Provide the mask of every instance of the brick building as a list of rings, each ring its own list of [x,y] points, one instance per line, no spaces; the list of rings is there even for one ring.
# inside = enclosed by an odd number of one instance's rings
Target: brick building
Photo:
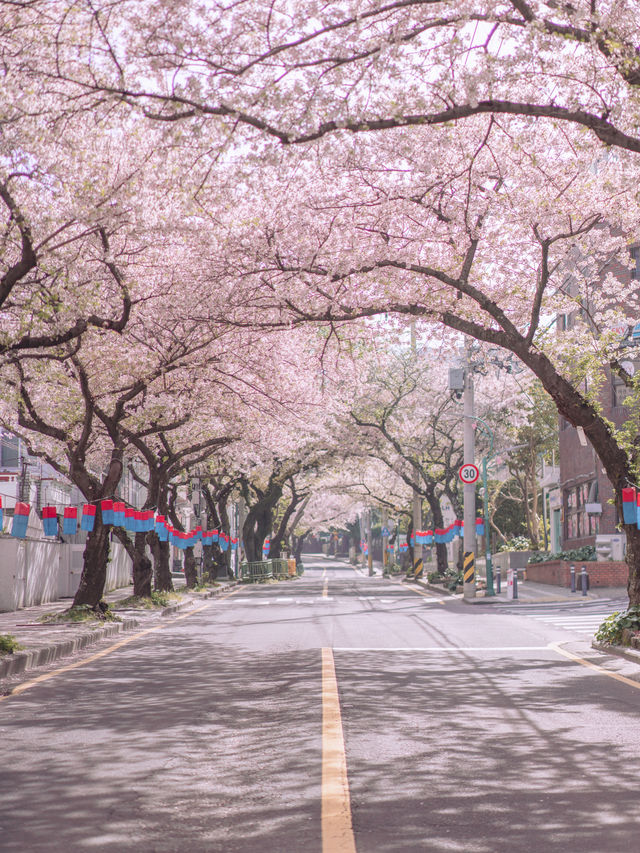
[[[613,496],[612,487],[594,451],[581,430],[572,426],[563,418],[559,418],[559,458],[560,474],[558,488],[549,494],[553,525],[558,532],[562,551],[588,545],[594,545],[598,534],[615,534],[620,520],[615,507],[610,502]],[[619,427],[627,417],[627,409],[622,404],[628,392],[623,382],[608,372],[601,393],[603,416]],[[629,326],[620,328],[622,354],[621,359],[629,373],[640,370],[640,323],[630,321]],[[640,280],[640,247],[630,249],[636,266],[631,270],[618,263],[610,264],[603,269],[603,273],[612,272],[625,285],[631,280]],[[559,331],[570,328],[578,316],[578,312],[568,315],[559,315],[558,320]]]

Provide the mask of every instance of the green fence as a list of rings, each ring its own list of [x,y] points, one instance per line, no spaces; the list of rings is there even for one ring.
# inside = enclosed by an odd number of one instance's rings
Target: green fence
[[[263,581],[274,578],[280,580],[297,576],[296,568],[294,560],[281,559],[273,559],[264,561],[244,562],[240,564],[240,575],[242,582],[250,583]]]
[[[241,580],[248,583],[259,582],[273,578],[272,560],[263,561],[247,562],[241,563],[240,568]]]

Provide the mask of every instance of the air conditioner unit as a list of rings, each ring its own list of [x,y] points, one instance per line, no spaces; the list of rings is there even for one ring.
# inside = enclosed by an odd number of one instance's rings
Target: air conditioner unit
[[[598,561],[623,561],[626,548],[626,538],[625,534],[600,534],[596,536],[595,548]]]

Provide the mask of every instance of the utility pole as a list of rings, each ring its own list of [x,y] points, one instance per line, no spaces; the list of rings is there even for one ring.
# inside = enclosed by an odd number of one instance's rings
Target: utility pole
[[[464,524],[463,545],[464,549],[463,564],[463,595],[465,599],[475,598],[476,594],[475,571],[475,555],[476,483],[463,483]],[[465,366],[463,399],[464,415],[463,419],[464,441],[464,464],[474,464],[475,458],[474,404],[474,387],[468,341],[465,345]]]
[[[416,579],[423,575],[423,567],[422,544],[417,542],[417,537],[416,532],[422,529],[422,499],[419,490],[420,477],[417,462],[413,469],[412,509],[414,538],[413,555],[413,577]],[[411,320],[411,349],[414,361],[414,368],[417,368],[417,344],[415,320]]]
[[[381,513],[381,524],[382,546],[382,570],[384,576],[388,563],[388,555],[387,551],[388,541],[388,512],[386,508],[384,508]]]

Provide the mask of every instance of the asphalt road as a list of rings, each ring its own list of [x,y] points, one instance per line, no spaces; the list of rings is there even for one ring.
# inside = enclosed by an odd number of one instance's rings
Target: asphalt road
[[[223,600],[214,600],[147,633],[85,655],[81,664],[0,702],[0,851],[98,851],[156,853],[213,851],[335,853],[402,851],[625,853],[640,850],[637,754],[640,694],[636,664],[590,651],[589,640],[572,622],[534,618],[536,611],[515,612],[501,605],[470,606],[379,578],[367,578],[345,565],[317,559],[298,581],[240,589]]]

